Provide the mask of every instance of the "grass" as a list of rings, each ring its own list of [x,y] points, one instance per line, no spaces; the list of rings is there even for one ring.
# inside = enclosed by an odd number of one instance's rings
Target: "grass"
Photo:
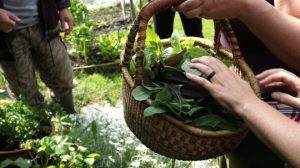
[[[212,20],[202,19],[203,28],[202,29],[203,34],[205,38],[210,39],[212,40],[214,35],[213,22]],[[181,36],[184,36],[185,35],[184,32],[181,21],[180,17],[178,13],[176,13],[174,23],[174,29],[178,30]]]
[[[76,77],[75,77],[78,82],[78,83],[73,92],[74,92],[75,107],[78,109],[88,104],[94,103],[103,104],[107,102],[114,106],[121,98],[121,77],[119,72],[117,71],[113,71],[115,72],[97,73],[96,73],[89,75],[83,72],[74,73]]]

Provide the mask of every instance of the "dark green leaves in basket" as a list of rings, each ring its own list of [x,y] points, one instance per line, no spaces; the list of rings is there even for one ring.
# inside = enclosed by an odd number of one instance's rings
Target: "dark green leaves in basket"
[[[204,128],[208,130],[220,130],[218,129],[225,130],[235,130],[240,127],[241,123],[241,121],[239,120],[235,120],[233,119],[227,120],[219,115],[213,114],[207,114],[209,115],[205,115],[196,119],[191,122],[191,125],[193,125],[197,127]]]
[[[156,114],[167,113],[173,116],[187,124],[197,127],[209,130],[235,130],[239,128],[242,122],[230,113],[226,112],[215,100],[211,98],[207,91],[186,77],[185,73],[191,73],[198,76],[203,76],[201,72],[190,68],[191,59],[198,57],[211,55],[209,51],[198,46],[194,46],[194,40],[181,41],[179,35],[175,31],[170,40],[172,44],[164,50],[157,36],[153,34],[154,32],[149,29],[148,30],[146,42],[146,47],[143,53],[144,58],[143,71],[143,79],[142,84],[136,87],[132,92],[132,96],[138,101],[144,101],[151,98],[151,105],[143,111],[145,117],[151,116]],[[225,62],[227,65],[231,65],[233,61],[221,58],[220,60]]]

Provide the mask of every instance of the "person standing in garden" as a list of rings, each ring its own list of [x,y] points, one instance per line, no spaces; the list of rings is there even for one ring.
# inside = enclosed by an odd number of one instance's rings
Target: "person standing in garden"
[[[174,22],[176,11],[174,11],[170,8],[168,8],[154,15],[153,19],[154,21],[154,29],[155,31],[161,39],[170,38],[173,32]],[[187,18],[183,13],[179,12],[179,13],[184,31],[186,36],[203,37],[202,28],[202,22],[201,18]]]
[[[1,67],[5,77],[6,82],[12,96],[19,98],[21,94],[25,96],[32,105],[38,105],[42,103],[44,99],[38,88],[36,76],[36,69],[39,73],[41,79],[51,91],[53,100],[61,104],[67,113],[75,113],[72,94],[73,84],[73,76],[72,67],[65,47],[59,35],[62,30],[66,35],[70,33],[73,27],[73,18],[68,8],[70,5],[70,0],[0,0],[0,49]]]

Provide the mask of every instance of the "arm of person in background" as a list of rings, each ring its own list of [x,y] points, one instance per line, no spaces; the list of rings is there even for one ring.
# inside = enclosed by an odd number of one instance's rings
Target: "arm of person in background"
[[[6,33],[7,33],[11,31],[12,31],[16,24],[16,23],[20,21],[20,18],[15,15],[12,13],[3,9],[0,9],[0,30]]]
[[[207,79],[191,74],[187,74],[188,78],[208,90],[213,97],[222,105],[227,109],[234,112],[243,119],[260,140],[263,142],[271,149],[288,162],[292,167],[300,167],[300,162],[299,158],[300,154],[300,128],[299,124],[291,120],[269,105],[261,100],[256,96],[247,82],[242,79],[235,73],[230,70],[219,60],[213,57],[200,57],[192,60],[190,67],[198,70],[207,75],[215,71],[215,75],[208,81]],[[267,87],[273,83],[280,82],[285,84],[295,90],[293,91],[299,93],[300,89],[299,88],[300,79],[292,74],[287,74],[288,72],[281,71],[273,72],[270,70],[257,76],[261,79],[261,83]],[[290,102],[284,101],[288,104],[293,104],[292,101],[300,102],[300,98],[294,97]],[[295,105],[299,108],[299,104]]]
[[[64,9],[60,9],[59,14],[61,27],[61,31],[65,32],[66,36],[67,35],[72,31],[73,27],[74,24],[72,15],[68,8],[62,8]]]
[[[71,5],[71,1],[69,0],[55,0],[57,8],[58,8],[60,20],[61,27],[61,31],[66,33],[64,34],[68,35],[73,29],[74,23],[72,15],[70,11],[69,12],[69,8]]]
[[[292,44],[300,44],[300,9],[300,0],[275,0],[275,7],[271,5],[265,0],[194,0],[187,0],[182,3],[173,9],[183,12],[189,17],[195,17],[200,16],[206,18],[213,18],[217,19],[226,18],[237,18],[244,22],[251,31],[281,60],[300,73],[300,54],[299,56],[300,48],[298,45],[289,45]]]
[[[290,94],[285,93],[281,92],[274,92],[271,94],[272,98],[284,104],[300,109],[300,82],[299,77],[298,77],[292,73],[287,71],[283,69],[271,69],[265,71],[258,75],[257,74],[257,79],[258,79],[261,86],[268,89],[268,88],[272,88],[274,87],[278,88],[283,89],[289,92]]]

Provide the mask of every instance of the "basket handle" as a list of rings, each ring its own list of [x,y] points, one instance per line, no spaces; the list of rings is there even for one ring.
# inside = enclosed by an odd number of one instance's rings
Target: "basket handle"
[[[121,66],[125,67],[129,67],[130,61],[133,54],[133,50],[132,52],[137,33],[138,35],[137,41],[136,56],[136,72],[135,76],[134,85],[135,86],[139,85],[143,77],[142,63],[143,61],[142,52],[145,47],[146,31],[148,22],[152,16],[161,11],[170,7],[175,6],[183,2],[185,0],[152,0],[142,8],[138,16],[135,20],[129,32],[127,39],[125,50],[123,54],[123,57],[121,61]],[[225,19],[221,19],[217,20],[214,20],[215,27],[214,48],[216,54],[221,46],[220,41],[221,29],[232,48],[232,52],[234,61],[236,66],[244,72],[246,78],[248,78],[250,84],[255,92],[258,94],[259,90],[259,87],[252,71],[245,62],[240,50],[237,39],[231,26],[229,20]]]

